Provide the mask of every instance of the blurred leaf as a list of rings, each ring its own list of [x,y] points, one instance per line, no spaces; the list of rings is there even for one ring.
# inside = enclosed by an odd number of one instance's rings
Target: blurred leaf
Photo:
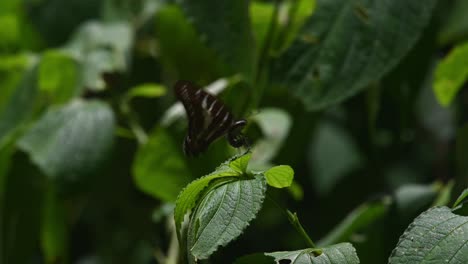
[[[263,138],[257,141],[253,147],[253,154],[252,161],[250,165],[251,169],[260,170],[270,166],[268,166],[269,164],[279,151],[287,137],[292,123],[291,116],[286,111],[275,108],[265,108],[260,110],[260,112],[251,118],[258,124],[262,131]]]
[[[457,199],[457,195],[463,191],[468,187],[468,165],[466,161],[466,157],[468,157],[468,124],[464,124],[457,132],[455,153],[456,157],[456,169],[455,184],[454,188],[452,192],[452,201],[455,201]]]
[[[180,79],[190,80],[196,83],[203,84],[218,78],[224,75],[225,69],[222,65],[220,59],[215,56],[214,52],[202,44],[199,36],[183,14],[180,9],[173,5],[168,5],[157,12],[155,23],[162,64],[165,66],[164,70],[173,80]]]
[[[364,203],[349,214],[331,231],[323,238],[319,241],[318,245],[330,245],[341,242],[349,241],[351,236],[356,233],[369,226],[373,223],[382,218],[387,214],[391,201],[390,197],[385,197],[377,201]]]
[[[468,42],[457,46],[438,64],[435,74],[434,87],[434,91],[440,104],[447,107],[453,100],[455,96],[462,86],[468,79],[468,66],[465,64],[468,59]]]
[[[251,1],[249,11],[250,9],[250,16],[252,20],[252,27],[256,42],[256,47],[259,52],[265,44],[266,37],[271,21],[273,13],[274,7],[273,3],[269,2]]]
[[[465,189],[463,192],[458,198],[454,204],[453,207],[457,207],[459,205],[463,202],[467,201],[468,199],[468,189]]]
[[[122,72],[126,71],[128,66],[128,62],[130,55],[133,42],[133,32],[129,24],[124,22],[116,22],[104,24],[99,22],[88,22],[80,27],[78,31],[67,45],[65,50],[69,52],[81,62],[83,71],[81,75],[84,78],[82,82],[85,87],[94,90],[102,90],[106,88],[106,84],[102,77],[102,73]]]
[[[294,173],[293,169],[289,166],[285,165],[279,165],[281,166],[276,166],[272,168],[271,168],[264,172],[265,177],[268,184],[269,185],[276,188],[281,188],[290,187],[292,183],[294,177]]]
[[[63,203],[58,196],[54,186],[51,182],[49,187],[45,193],[45,198],[44,205],[42,209],[41,236],[41,244],[43,252],[45,256],[45,263],[49,263],[66,262],[68,251],[68,239],[69,241],[68,233],[67,220],[65,216],[65,209]]]
[[[438,193],[437,197],[433,203],[432,206],[445,206],[449,204],[451,200],[451,193],[453,192],[454,184],[454,180],[450,180],[450,181],[444,184],[442,183],[437,183]]]
[[[452,7],[448,16],[442,22],[442,26],[440,30],[438,35],[439,43],[443,45],[447,45],[455,42],[463,40],[468,38],[468,20],[466,19],[466,15],[468,11],[468,2],[464,0],[455,0],[450,2]]]
[[[146,83],[147,84],[142,84],[135,87],[133,87],[128,91],[127,96],[129,98],[137,97],[152,98],[156,98],[165,95],[167,90],[166,87],[158,84]]]
[[[394,196],[396,209],[398,213],[398,218],[399,222],[405,224],[418,215],[422,211],[426,209],[433,202],[437,195],[437,191],[436,186],[432,185],[412,184],[402,186],[396,190]]]
[[[293,93],[304,102],[308,110],[318,110],[340,102],[359,92],[391,70],[413,46],[430,19],[436,0],[423,1],[390,0],[358,2],[342,0],[318,0],[317,9],[313,16],[307,21],[298,38],[278,62],[279,67],[275,77],[282,83],[291,88]]]
[[[283,28],[284,26],[284,36],[278,36],[285,38],[279,40],[280,48],[277,52],[282,52],[289,47],[297,36],[304,24],[309,18],[315,10],[316,4],[316,0],[289,0],[285,5],[288,10],[287,19],[283,19],[280,12],[280,24],[284,23]],[[282,20],[286,20],[285,22]]]
[[[226,161],[222,164],[212,173],[191,182],[186,188],[182,190],[177,198],[176,205],[174,212],[174,217],[178,234],[182,223],[186,214],[195,207],[202,193],[214,180],[227,177],[238,177],[242,175],[244,170],[242,169],[250,158],[250,152],[249,154],[234,157]]]
[[[75,100],[63,106],[52,108],[45,113],[19,142],[19,147],[24,151],[29,154],[32,160],[45,174],[51,178],[67,182],[75,182],[80,180],[82,176],[95,172],[98,167],[107,157],[113,142],[115,123],[113,112],[107,104],[97,101],[91,101]]]
[[[36,61],[32,56],[24,55],[19,55],[17,56],[8,58],[5,64],[0,65],[0,77],[5,73],[5,77],[0,79],[0,144],[10,132],[22,125],[32,114],[35,105],[37,92],[36,83],[37,72]],[[6,71],[2,72],[4,68]]]
[[[312,168],[311,174],[313,182],[313,188],[321,195],[326,195],[330,193],[335,185],[341,181],[348,174],[362,165],[363,159],[352,139],[344,130],[337,126],[327,123],[323,123],[319,128],[316,136],[309,150],[309,158]]]
[[[252,179],[241,179],[222,184],[211,190],[205,195],[197,207],[195,214],[191,217],[188,232],[188,236],[187,251],[196,259],[206,259],[217,250],[219,246],[225,246],[232,240],[238,237],[248,225],[250,221],[254,219],[261,207],[265,196],[266,186],[263,175],[259,175]]]
[[[354,247],[349,243],[342,243],[323,248],[311,249],[306,249],[294,251],[290,251],[267,253],[250,255],[237,260],[234,264],[245,264],[249,263],[264,264],[284,264],[288,263],[303,264],[328,264],[339,263],[356,264],[360,263]],[[251,260],[257,260],[260,262],[248,262]],[[262,254],[265,257],[261,257]]]
[[[18,17],[16,15],[12,14],[0,14],[0,51],[7,48],[15,45],[18,41],[20,37],[20,33]]]
[[[178,194],[190,180],[190,173],[184,160],[179,145],[174,143],[173,140],[165,129],[161,128],[157,128],[150,136],[148,142],[139,149],[135,158],[132,171],[135,183],[139,189],[157,199],[161,199],[168,202],[172,202],[176,200]]]
[[[468,258],[467,242],[468,240],[468,217],[464,217],[453,214],[448,207],[436,207],[428,210],[416,218],[401,237],[389,260],[389,264],[404,263],[468,263]]]
[[[55,103],[64,103],[80,92],[81,88],[79,68],[76,61],[66,53],[56,50],[51,50],[44,53],[39,65],[39,73],[38,83],[39,89],[47,94],[52,99],[51,101]]]
[[[255,45],[251,28],[249,16],[249,0],[225,1],[212,0],[202,1],[178,0],[175,2],[180,5],[185,14],[197,30],[202,41],[217,54],[230,69],[230,74],[240,73],[244,74],[247,80],[252,80],[256,63]]]
[[[443,107],[438,101],[434,89],[432,77],[428,74],[428,79],[423,86],[419,94],[419,97],[417,102],[418,118],[423,126],[441,141],[446,142],[453,139],[455,135],[456,125],[456,115],[454,107]]]

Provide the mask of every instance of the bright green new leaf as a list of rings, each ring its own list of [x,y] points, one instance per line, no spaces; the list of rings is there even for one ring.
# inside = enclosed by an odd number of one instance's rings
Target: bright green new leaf
[[[355,1],[341,0],[317,0],[317,7],[315,12],[302,28],[297,39],[279,60],[275,76],[279,82],[290,88],[296,97],[302,100],[308,110],[319,110],[340,102],[361,91],[385,75],[409,52],[410,48],[414,45],[428,23],[436,1],[378,0]]]
[[[426,264],[433,263],[439,263],[456,264],[468,263],[468,244],[465,242],[468,241],[468,217],[461,216],[453,214],[449,208],[445,207],[436,207],[428,210],[415,219],[401,237],[389,260],[389,264],[412,263]]]
[[[269,185],[276,188],[283,188],[291,186],[294,176],[294,172],[292,168],[290,166],[286,165],[279,165],[281,166],[276,166],[264,172],[265,177],[268,184]]]
[[[145,145],[141,146],[136,155],[132,170],[135,183],[139,189],[157,199],[161,199],[165,201],[172,202],[176,200],[178,194],[190,180],[191,175],[188,169],[181,152],[180,146],[176,144],[165,129],[161,128],[157,128],[150,136],[148,141]]]
[[[191,217],[188,230],[187,240],[187,250],[190,254],[189,259],[206,259],[221,246],[225,246],[231,241],[239,236],[258,212],[262,206],[266,190],[266,185],[264,177],[261,174],[254,178],[233,180],[229,182],[219,185],[204,195],[203,199],[197,207],[196,213]]]
[[[81,88],[80,71],[77,61],[69,55],[63,52],[56,50],[51,50],[44,53],[40,62],[38,74],[39,73],[38,82],[39,89],[44,92],[56,103],[64,103],[79,93]]]
[[[465,43],[454,48],[438,65],[435,73],[434,86],[434,91],[440,104],[447,107],[453,100],[457,93],[468,79],[468,67],[467,63],[468,57],[468,43]]]
[[[105,103],[98,101],[84,101],[80,99],[71,102],[63,106],[50,108],[19,141],[19,147],[24,151],[29,154],[32,160],[46,175],[59,181],[72,182],[78,181],[81,177],[93,173],[107,157],[113,143],[115,123],[114,116],[111,108]]]
[[[139,85],[130,89],[127,94],[128,98],[138,97],[153,98],[159,97],[165,95],[167,90],[165,86],[160,85],[158,84],[149,83],[145,84]]]
[[[280,264],[284,263],[293,264],[335,264],[341,263],[352,264],[356,264],[360,263],[355,248],[349,243],[340,243],[324,248],[310,249],[306,249],[294,251],[288,251],[268,253],[248,255],[237,260],[234,264],[249,264],[253,263],[258,264]]]

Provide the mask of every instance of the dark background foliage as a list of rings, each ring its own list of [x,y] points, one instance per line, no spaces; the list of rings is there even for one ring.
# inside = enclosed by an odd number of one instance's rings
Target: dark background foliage
[[[318,1],[122,0],[1,0],[0,5],[0,263],[174,263],[177,246],[172,224],[172,210],[178,193],[191,181],[211,172],[222,162],[237,152],[224,139],[216,142],[199,158],[183,157],[182,143],[187,127],[182,108],[177,108],[172,86],[177,80],[182,79],[223,91],[219,95],[237,117],[245,117],[249,123],[246,133],[253,143],[252,168],[264,169],[276,164],[289,164],[295,171],[294,185],[285,190],[268,189],[268,194],[291,211],[295,211],[312,239],[322,245],[347,241],[353,244],[362,263],[386,263],[400,236],[415,217],[432,206],[451,204],[468,184],[466,157],[468,146],[466,73],[468,25],[466,1],[342,1]],[[270,200],[265,200],[262,210],[241,236],[212,256],[211,263],[230,263],[241,256],[257,252],[298,250],[306,246],[281,212]],[[332,233],[353,210],[365,215],[348,226],[349,232]]]

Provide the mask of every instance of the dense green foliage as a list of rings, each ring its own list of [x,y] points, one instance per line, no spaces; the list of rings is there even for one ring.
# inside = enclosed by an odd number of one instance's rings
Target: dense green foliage
[[[468,1],[348,0],[66,0],[0,0],[0,263],[14,264],[31,263],[158,263],[165,264],[188,263],[297,263],[468,263],[468,89]],[[209,146],[207,151],[196,157],[185,157],[181,147],[188,129],[184,109],[172,93],[175,81],[188,79],[219,97],[237,118],[245,118],[248,124],[244,131],[251,143],[251,150],[232,148],[223,137]]]

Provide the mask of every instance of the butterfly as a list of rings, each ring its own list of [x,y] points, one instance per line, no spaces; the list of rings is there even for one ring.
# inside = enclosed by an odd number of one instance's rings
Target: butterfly
[[[244,146],[249,146],[247,138],[241,132],[248,122],[244,119],[235,119],[233,115],[221,100],[206,92],[190,82],[181,80],[176,83],[174,87],[175,94],[178,100],[182,102],[188,117],[188,132],[183,143],[183,150],[186,156],[196,156],[206,150],[210,144],[225,134],[230,145],[237,148]]]

